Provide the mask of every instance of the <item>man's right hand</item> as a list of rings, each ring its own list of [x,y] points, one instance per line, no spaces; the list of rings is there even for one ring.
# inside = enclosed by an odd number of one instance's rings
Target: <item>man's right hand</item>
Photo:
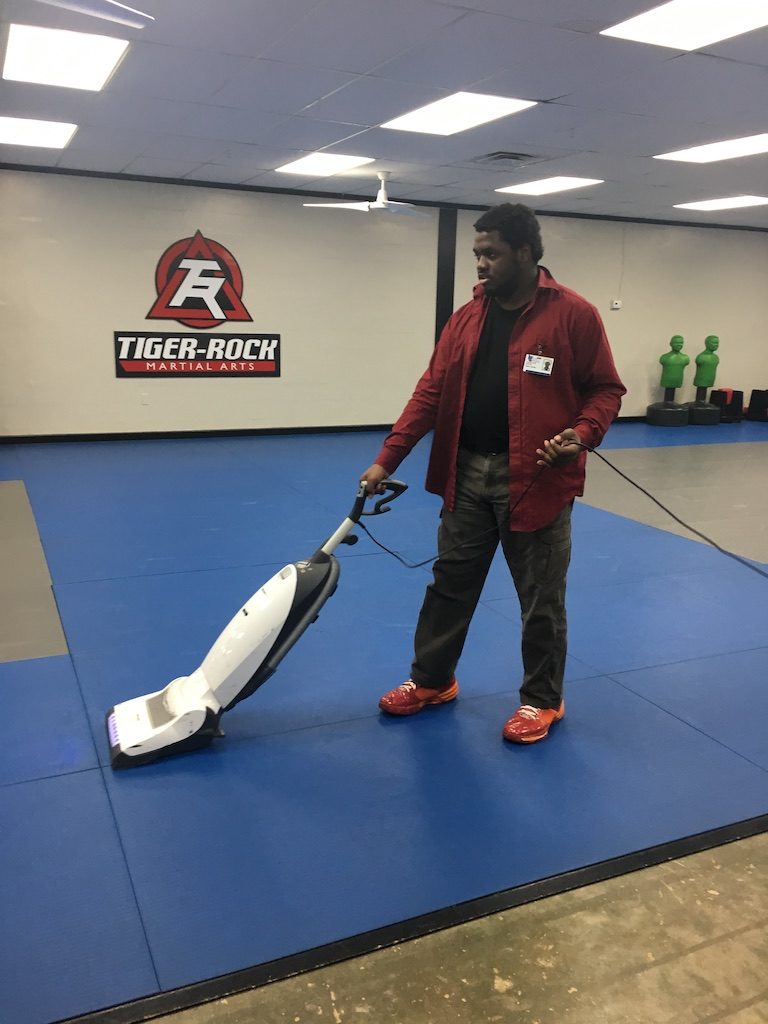
[[[385,488],[381,486],[382,482],[390,476],[385,469],[378,464],[372,464],[360,477],[361,482],[366,480],[366,493],[370,495],[377,493],[384,493]]]

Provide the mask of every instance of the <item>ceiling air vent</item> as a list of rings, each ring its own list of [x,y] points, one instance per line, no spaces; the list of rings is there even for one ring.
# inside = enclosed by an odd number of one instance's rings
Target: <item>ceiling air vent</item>
[[[501,150],[493,152],[474,158],[472,162],[486,164],[515,163],[525,162],[537,159],[536,155],[525,153]]]

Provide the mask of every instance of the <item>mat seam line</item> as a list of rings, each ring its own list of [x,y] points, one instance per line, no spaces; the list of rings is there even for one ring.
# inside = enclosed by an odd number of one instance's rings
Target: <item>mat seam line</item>
[[[93,746],[98,770],[100,774],[105,796],[114,827],[120,852],[135,905],[138,918],[158,992],[162,991],[158,969],[150,942],[132,873],[130,867],[115,809],[106,779],[106,769],[101,763],[93,725],[86,701],[73,654],[70,651],[70,659],[89,733]],[[62,628],[64,623],[62,619]]]
[[[627,691],[700,734],[759,770],[768,776],[768,767],[759,764],[744,754],[732,748],[726,743],[668,709],[659,704],[650,698],[634,690],[624,683],[612,676],[605,676]]]

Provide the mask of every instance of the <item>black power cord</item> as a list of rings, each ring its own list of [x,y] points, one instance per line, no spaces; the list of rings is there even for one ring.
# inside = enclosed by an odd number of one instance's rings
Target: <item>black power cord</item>
[[[411,563],[406,560],[398,553],[390,549],[376,539],[362,522],[357,523],[377,546],[397,559],[401,564],[410,569],[416,569],[433,562],[438,556],[432,556],[422,561],[415,563]],[[442,553],[444,555],[463,547],[488,534],[497,532],[497,527],[493,527],[476,535],[470,539],[447,549]],[[532,479],[510,510],[510,514],[520,503],[547,467],[541,467],[538,472]]]
[[[633,480],[596,450],[581,442],[569,441],[567,443],[576,445],[595,455],[625,480],[645,495],[680,525],[713,547],[722,554],[733,559],[764,578],[768,579],[768,573],[740,556],[722,547],[713,540],[681,519],[644,488]],[[436,555],[419,562],[412,563],[403,558],[400,554],[388,548],[374,537],[361,521],[359,525],[377,546],[395,558],[407,568],[414,569],[422,567],[435,561]],[[510,513],[517,507],[547,467],[542,466],[512,507]],[[473,538],[446,550],[443,554],[447,554],[471,543],[483,536],[497,531],[495,527],[478,534]]]
[[[753,564],[740,556],[722,547],[709,537],[685,522],[664,505],[649,492],[630,478],[596,450],[578,442],[581,447],[596,455],[620,476],[633,486],[638,489],[680,525],[709,544],[721,553],[735,560],[747,568],[768,579],[768,573]]]

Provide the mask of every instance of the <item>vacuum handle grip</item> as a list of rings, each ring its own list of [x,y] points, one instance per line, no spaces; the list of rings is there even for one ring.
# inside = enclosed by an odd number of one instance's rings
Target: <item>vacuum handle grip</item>
[[[381,486],[385,488],[385,492],[375,504],[373,510],[361,513],[364,515],[375,515],[382,514],[389,511],[391,502],[400,496],[408,489],[408,485],[401,481],[389,478],[381,481]]]

